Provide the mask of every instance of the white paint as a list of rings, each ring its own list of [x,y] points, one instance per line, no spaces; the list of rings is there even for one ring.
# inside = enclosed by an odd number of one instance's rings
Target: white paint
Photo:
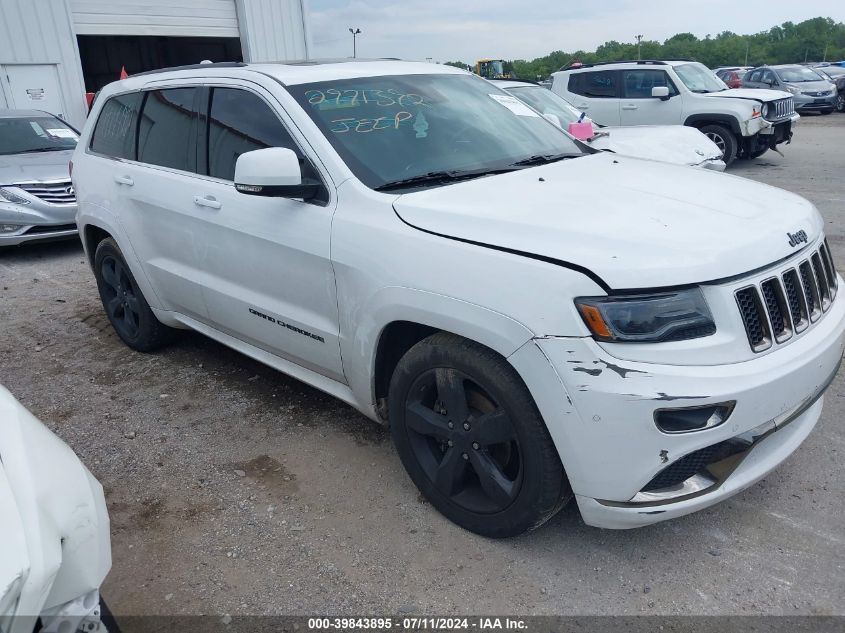
[[[6,76],[13,108],[41,110],[64,118],[66,109],[58,77],[56,64],[24,64],[22,65],[6,65],[1,68]],[[66,132],[72,134],[72,130],[58,130],[62,135]]]
[[[262,64],[237,68],[202,68],[131,78],[105,88],[73,156],[79,227],[94,224],[116,239],[139,286],[160,321],[190,327],[338,397],[377,420],[373,384],[375,355],[383,329],[395,321],[410,321],[469,338],[501,354],[521,376],[539,408],[575,492],[587,524],[619,528],[649,524],[704,508],[747,488],[785,460],[812,430],[821,413],[822,400],[757,445],[723,484],[700,495],[656,507],[613,507],[597,500],[626,503],[665,466],[661,453],[674,459],[755,428],[808,401],[840,362],[845,344],[845,299],[838,297],[820,320],[798,337],[763,354],[752,354],[736,307],[735,290],[795,265],[823,240],[821,215],[809,202],[785,191],[717,173],[601,153],[404,194],[378,192],[363,185],[283,84],[386,75],[465,74],[458,70],[430,64],[378,61],[302,66]],[[258,93],[276,112],[305,158],[313,164],[328,189],[327,205],[238,194],[231,183],[216,178],[99,156],[86,149],[101,106],[116,92],[189,84],[235,85]],[[712,337],[658,344],[597,344],[574,307],[575,297],[606,295],[611,290],[659,287],[702,284],[718,330]],[[737,400],[729,423],[694,433],[666,435],[652,421],[655,408],[711,404]],[[810,237],[806,250],[793,250],[785,235],[800,228]],[[220,209],[195,208],[191,201],[196,196],[215,196]],[[129,175],[132,189],[114,182]]]
[[[238,21],[234,0],[145,0],[141,3],[137,0],[70,0],[76,34],[93,35],[144,35],[169,36],[239,37]]]

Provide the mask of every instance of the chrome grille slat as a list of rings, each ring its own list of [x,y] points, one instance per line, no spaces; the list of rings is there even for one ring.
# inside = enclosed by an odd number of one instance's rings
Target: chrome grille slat
[[[76,197],[70,180],[35,183],[18,183],[14,185],[26,192],[50,204],[72,204],[76,203]]]
[[[790,117],[794,114],[794,99],[791,97],[787,97],[770,103],[769,115],[766,120],[778,120]]]
[[[750,346],[754,352],[761,352],[788,341],[806,330],[829,310],[835,298],[838,281],[829,247],[826,240],[798,263],[781,270],[776,275],[737,289],[734,293],[740,315]]]

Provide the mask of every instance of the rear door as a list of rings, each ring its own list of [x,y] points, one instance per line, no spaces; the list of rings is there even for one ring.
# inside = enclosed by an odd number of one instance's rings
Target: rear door
[[[200,140],[200,177],[189,192],[202,219],[203,244],[196,252],[202,273],[202,283],[211,325],[237,338],[324,375],[343,381],[339,342],[339,322],[334,272],[330,257],[331,223],[335,201],[326,187],[317,200],[307,202],[288,198],[252,196],[236,192],[233,181],[236,160],[242,153],[267,147],[287,147],[298,154],[304,175],[326,181],[290,133],[290,123],[277,101],[258,84],[220,82],[209,87]]]
[[[198,254],[204,247],[202,212],[193,203],[188,194],[196,178],[197,160],[197,125],[202,89],[198,87],[171,87],[163,86],[143,92],[140,116],[134,133],[137,139],[136,160],[120,162],[111,169],[113,183],[118,195],[120,218],[135,252],[165,308],[205,321],[207,315],[197,263]]]
[[[613,70],[592,70],[569,74],[568,91],[571,96],[571,103],[575,108],[584,112],[596,123],[609,126],[618,126],[620,122],[620,106],[618,90],[618,72]]]
[[[683,123],[683,106],[682,99],[677,88],[664,70],[643,68],[620,70],[622,97],[620,112],[621,125],[626,126],[666,124],[670,125]],[[651,96],[654,87],[668,87],[670,98],[665,100]]]

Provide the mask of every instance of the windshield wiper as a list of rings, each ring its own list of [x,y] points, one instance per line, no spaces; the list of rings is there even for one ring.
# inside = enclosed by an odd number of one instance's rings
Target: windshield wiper
[[[67,148],[49,147],[47,148],[35,148],[31,149],[23,150],[19,152],[15,152],[16,154],[33,153],[47,152],[58,151],[63,151],[69,149],[74,149],[72,148]]]
[[[545,164],[555,162],[569,158],[580,157],[582,153],[563,153],[561,154],[542,154],[534,155],[524,159],[515,162],[511,164],[513,166],[524,167]]]
[[[432,185],[454,182],[483,176],[510,172],[516,169],[512,167],[505,168],[472,170],[470,171],[435,171],[400,180],[388,182],[375,188],[375,191],[383,192],[415,186]]]

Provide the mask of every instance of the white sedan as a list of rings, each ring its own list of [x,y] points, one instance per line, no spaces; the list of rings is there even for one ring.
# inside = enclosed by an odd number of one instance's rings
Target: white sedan
[[[593,135],[584,141],[596,149],[607,150],[626,156],[723,171],[725,167],[721,151],[716,144],[695,128],[679,125],[632,126],[605,127],[592,123]],[[529,82],[495,79],[494,83],[566,131],[571,123],[578,122],[582,113],[561,97],[540,85]]]
[[[101,631],[99,588],[111,566],[109,521],[102,488],[69,447],[23,407],[6,389],[0,386],[0,631],[11,633],[32,633],[40,617],[43,632]]]

